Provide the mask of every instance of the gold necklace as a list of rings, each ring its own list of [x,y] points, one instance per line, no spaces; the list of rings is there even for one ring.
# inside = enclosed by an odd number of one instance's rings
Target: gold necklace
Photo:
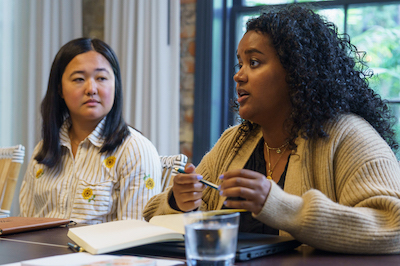
[[[276,148],[269,147],[267,143],[264,141],[265,145],[266,145],[267,149],[277,151],[275,152],[279,154],[283,151],[281,149],[289,144],[289,143],[288,141],[282,145],[280,147]]]
[[[267,179],[273,180],[272,179],[272,175],[273,171],[275,168],[277,164],[281,158],[283,154],[286,150],[288,146],[288,142],[287,142],[278,148],[270,148],[266,142],[264,141],[266,148],[267,148],[268,162]],[[278,159],[275,163],[271,169],[271,167],[270,150],[274,150],[280,155]],[[280,149],[284,147],[284,149],[282,150]]]

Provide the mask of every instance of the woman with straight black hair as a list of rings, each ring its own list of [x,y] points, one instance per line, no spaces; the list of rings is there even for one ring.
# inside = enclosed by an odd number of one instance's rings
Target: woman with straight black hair
[[[100,39],[78,38],[67,43],[59,50],[52,64],[47,91],[42,103],[41,109],[43,121],[42,132],[43,139],[36,147],[24,178],[20,193],[20,208],[22,216],[67,218],[79,222],[92,224],[122,219],[141,219],[143,208],[149,198],[161,191],[161,167],[158,153],[152,143],[140,133],[127,125],[122,116],[122,89],[120,69],[117,57],[111,48]]]

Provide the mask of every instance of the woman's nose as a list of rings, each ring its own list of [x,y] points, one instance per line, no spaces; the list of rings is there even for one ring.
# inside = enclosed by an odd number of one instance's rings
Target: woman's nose
[[[244,70],[244,67],[241,67],[236,73],[233,78],[235,82],[239,83],[244,82],[248,81],[247,80],[247,76]]]
[[[96,82],[92,79],[89,79],[87,82],[87,84],[85,94],[89,95],[93,95],[97,94],[97,86]]]

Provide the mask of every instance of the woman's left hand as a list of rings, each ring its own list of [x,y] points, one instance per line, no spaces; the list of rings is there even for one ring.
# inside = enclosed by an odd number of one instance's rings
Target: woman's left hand
[[[231,197],[240,197],[244,199],[240,201],[232,200],[228,200],[225,202],[225,206],[230,208],[245,209],[254,213],[254,214],[258,214],[262,209],[267,198],[270,190],[271,184],[264,175],[254,171],[245,169],[239,169],[226,172],[220,177],[223,181],[220,187],[220,192],[222,196]]]

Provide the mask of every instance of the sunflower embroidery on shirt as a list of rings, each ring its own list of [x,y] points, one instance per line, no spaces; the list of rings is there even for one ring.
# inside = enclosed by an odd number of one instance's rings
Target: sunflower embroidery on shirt
[[[39,169],[36,173],[36,177],[37,179],[41,177],[44,173],[44,170],[43,169]]]
[[[116,157],[114,156],[110,156],[104,160],[105,166],[108,168],[112,168],[114,166],[116,159]]]
[[[146,188],[151,189],[153,189],[155,185],[155,184],[154,180],[149,176],[151,175],[145,175],[144,179],[146,186]]]
[[[93,199],[94,202],[95,198],[95,194],[94,196],[93,192],[91,188],[86,188],[82,193],[83,198],[88,200],[89,204]]]

